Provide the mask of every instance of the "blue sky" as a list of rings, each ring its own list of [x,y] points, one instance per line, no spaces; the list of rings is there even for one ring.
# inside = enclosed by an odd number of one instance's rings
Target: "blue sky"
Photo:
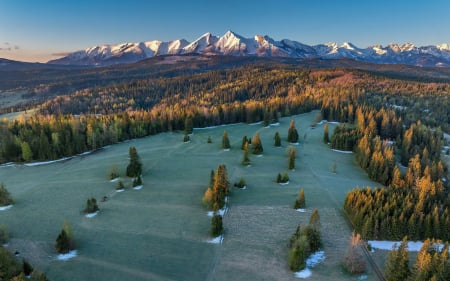
[[[287,38],[311,45],[333,41],[338,43],[351,42],[360,47],[367,47],[368,45],[411,42],[418,46],[450,43],[450,1],[446,0],[353,0],[240,0],[206,1],[184,0],[167,0],[163,1],[139,0],[116,1],[112,0],[0,0],[0,57],[28,61],[45,61],[57,57],[53,55],[87,48],[94,45],[146,41],[158,39],[165,41],[182,38],[191,41],[207,32],[217,35],[223,35],[228,29],[246,37],[252,37],[256,34],[268,35],[276,40]]]

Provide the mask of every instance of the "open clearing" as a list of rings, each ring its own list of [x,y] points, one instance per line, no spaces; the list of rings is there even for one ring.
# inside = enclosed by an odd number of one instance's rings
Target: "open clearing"
[[[314,267],[308,280],[357,280],[358,276],[350,276],[341,269],[341,262],[351,233],[341,212],[346,192],[357,186],[376,186],[354,162],[353,155],[331,151],[322,141],[323,133],[322,125],[312,130],[309,126],[317,112],[294,116],[302,141],[297,147],[296,171],[289,171],[290,183],[284,187],[275,183],[276,174],[287,170],[288,158],[286,137],[290,118],[281,119],[279,125],[266,128],[261,125],[241,124],[194,130],[190,143],[182,143],[182,133],[167,133],[114,145],[95,153],[47,165],[26,167],[22,165],[0,167],[0,181],[4,182],[16,202],[13,208],[0,213],[0,221],[8,226],[12,237],[9,247],[20,252],[34,267],[44,271],[52,280],[298,280],[287,266],[287,243],[299,223],[307,223],[313,208],[318,208],[321,218],[325,257],[325,261]],[[201,197],[209,182],[210,171],[222,163],[226,164],[231,185],[242,177],[247,181],[247,188],[243,190],[233,188],[229,197],[228,210],[224,218],[224,239],[222,244],[206,243],[209,239],[210,218],[201,204]],[[116,193],[114,189],[117,184],[108,180],[107,175],[112,165],[120,168],[123,177],[128,160],[128,148],[132,145],[136,147],[144,166],[143,177],[144,184],[142,190],[132,190],[130,179],[124,179],[126,192]],[[65,219],[72,225],[77,243],[77,256],[67,261],[58,261],[52,246]],[[243,154],[240,148],[243,135],[250,137],[258,131],[264,147],[263,158],[250,154],[251,167],[241,166]],[[86,218],[81,212],[90,196],[99,200],[104,196],[110,197],[106,202],[99,202],[100,213],[92,218]],[[307,207],[304,213],[295,211],[292,206],[301,187],[305,189]],[[224,130],[228,132],[232,148],[228,151],[221,150],[221,137]],[[272,145],[276,130],[281,134],[283,148],[277,148]],[[367,280],[377,280],[375,274],[369,269]],[[335,162],[337,173],[331,173]],[[336,126],[330,123],[330,133]],[[209,135],[213,143],[206,143]]]

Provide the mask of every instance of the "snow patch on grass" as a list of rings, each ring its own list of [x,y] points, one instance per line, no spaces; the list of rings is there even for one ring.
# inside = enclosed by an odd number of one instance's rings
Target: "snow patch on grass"
[[[24,164],[24,166],[29,167],[37,166],[46,165],[54,163],[61,162],[72,158],[70,157],[66,157],[59,159],[50,161],[38,162],[28,163]]]
[[[2,206],[0,207],[0,211],[4,211],[12,208],[14,206],[12,205],[5,205],[7,206]]]
[[[117,177],[115,178],[110,180],[110,182],[116,182],[121,178]]]
[[[365,280],[367,280],[368,279],[368,275],[364,274],[360,276],[359,275],[358,280],[362,281]]]
[[[256,125],[259,125],[263,123],[263,121],[259,121],[260,122],[251,123],[247,125],[253,126]]]
[[[123,189],[117,189],[116,192],[118,193],[126,191]]]
[[[382,241],[370,240],[368,242],[373,249],[386,250],[392,250],[395,243],[399,248],[401,241]],[[408,241],[408,251],[412,252],[416,252],[420,251],[421,247],[423,246],[423,242],[419,241]],[[438,249],[441,250],[443,246],[442,244],[437,244]]]
[[[134,190],[138,190],[142,189],[143,185],[141,185],[133,187]]]
[[[96,216],[99,212],[100,211],[97,211],[93,213],[89,213],[84,216],[87,218],[92,218]]]
[[[351,151],[347,151],[341,150],[333,149],[331,150],[339,153],[350,154],[354,153]]]
[[[223,151],[230,151],[230,149],[223,149]]]
[[[298,142],[294,143],[290,143],[290,145],[294,145],[297,146],[301,144]]]
[[[228,210],[228,208],[226,207],[223,208],[217,211],[217,215],[218,214],[222,216],[224,216]],[[214,215],[214,211],[208,211],[207,215],[210,217],[213,217]]]
[[[284,186],[289,184],[290,183],[288,180],[287,182],[283,182],[285,183],[281,182],[278,184]]]
[[[300,209],[296,209],[297,212],[304,213],[306,212],[306,209],[302,208],[298,208]]]
[[[311,276],[312,274],[310,268],[312,268],[325,260],[325,255],[324,251],[318,251],[310,255],[306,261],[306,268],[300,271],[296,272],[295,273],[295,277],[298,278],[305,279]]]
[[[68,253],[64,254],[59,254],[57,257],[58,260],[62,261],[66,261],[73,258],[77,256],[77,250],[73,250]]]
[[[281,123],[278,122],[270,124],[270,126],[280,126],[280,124]]]
[[[223,235],[219,235],[221,236],[218,236],[209,240],[207,240],[208,243],[215,244],[220,244],[222,243],[224,238],[223,239]]]
[[[256,155],[257,158],[259,158],[263,157],[263,154],[260,154]]]

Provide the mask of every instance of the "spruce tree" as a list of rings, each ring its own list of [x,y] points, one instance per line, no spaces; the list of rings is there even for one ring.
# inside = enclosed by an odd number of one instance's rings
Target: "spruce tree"
[[[320,229],[321,224],[320,221],[320,216],[317,208],[315,208],[312,213],[310,219],[309,224],[316,229]]]
[[[246,166],[250,164],[250,160],[248,150],[248,143],[246,143],[244,147],[244,153],[242,163],[242,165]]]
[[[26,276],[30,276],[34,269],[33,268],[28,262],[27,260],[23,259],[22,263],[23,265],[23,270],[22,270],[25,275]]]
[[[295,120],[293,119],[291,119],[290,124],[288,131],[288,139],[287,137],[288,142],[293,143],[297,143],[299,139],[299,135],[297,129],[295,127]]]
[[[247,136],[245,136],[247,135],[243,136],[241,147],[241,150],[244,150],[245,149],[245,145],[248,145],[248,141],[249,143]]]
[[[188,134],[184,134],[183,138],[183,142],[186,143],[190,141],[190,136]]]
[[[89,198],[87,201],[85,210],[83,211],[88,214],[89,214],[97,212],[99,209],[97,202],[95,198]]]
[[[123,180],[119,180],[117,184],[116,190],[123,190],[125,187],[122,181]]]
[[[281,139],[278,131],[277,131],[274,136],[274,146],[276,147],[280,147],[281,145]]]
[[[222,148],[225,149],[229,149],[231,148],[230,143],[228,136],[228,134],[225,130],[222,136]]]
[[[58,253],[64,254],[70,252],[70,251],[75,249],[75,242],[73,236],[72,230],[68,222],[64,222],[63,226],[61,230],[61,231],[57,237],[55,247]]]
[[[271,114],[270,110],[266,108],[264,112],[263,120],[263,124],[265,128],[266,127],[270,125],[270,122]]]
[[[309,245],[308,241],[306,236],[301,236],[295,243],[289,253],[289,261],[288,261],[290,269],[295,272],[301,270],[303,270],[306,266],[306,260],[310,252]]]
[[[136,177],[138,178],[133,179],[132,186],[133,187],[141,186],[142,184],[142,180],[141,176]]]
[[[263,152],[263,148],[259,135],[259,133],[256,133],[252,140],[252,153],[255,154],[261,154]]]
[[[192,134],[193,130],[193,122],[191,117],[187,117],[185,120],[185,122],[184,126],[185,130],[184,131],[186,135],[191,134]]]
[[[352,233],[352,236],[344,258],[344,266],[349,273],[356,274],[363,273],[366,269],[366,267],[365,260],[360,251],[359,247],[361,244],[361,238],[359,234]]]
[[[142,174],[142,164],[140,161],[140,159],[136,149],[134,146],[131,146],[129,150],[129,155],[130,161],[128,167],[127,165],[126,174],[129,177],[136,177]]]
[[[295,165],[296,151],[295,149],[291,147],[289,150],[289,165],[288,165],[290,170],[294,170],[295,169]]]

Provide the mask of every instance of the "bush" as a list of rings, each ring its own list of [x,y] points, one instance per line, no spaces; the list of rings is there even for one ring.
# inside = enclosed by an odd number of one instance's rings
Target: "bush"
[[[306,237],[302,235],[299,239],[298,238],[289,253],[289,268],[293,271],[298,271],[304,269],[306,266],[306,260],[310,253],[309,245]]]
[[[120,176],[117,170],[117,168],[114,164],[110,169],[109,175],[108,176],[110,180],[112,180],[119,177]]]
[[[295,201],[294,205],[294,209],[305,208],[306,206],[305,200],[304,189],[301,189],[298,197]]]
[[[246,184],[245,179],[241,177],[239,181],[240,182],[234,183],[234,186],[238,188],[242,188],[246,186]]]
[[[287,172],[286,172],[282,174],[279,173],[277,176],[276,182],[279,183],[287,183],[289,181],[289,177]]]
[[[123,180],[119,180],[117,185],[116,190],[123,190],[125,187],[122,181]]]

